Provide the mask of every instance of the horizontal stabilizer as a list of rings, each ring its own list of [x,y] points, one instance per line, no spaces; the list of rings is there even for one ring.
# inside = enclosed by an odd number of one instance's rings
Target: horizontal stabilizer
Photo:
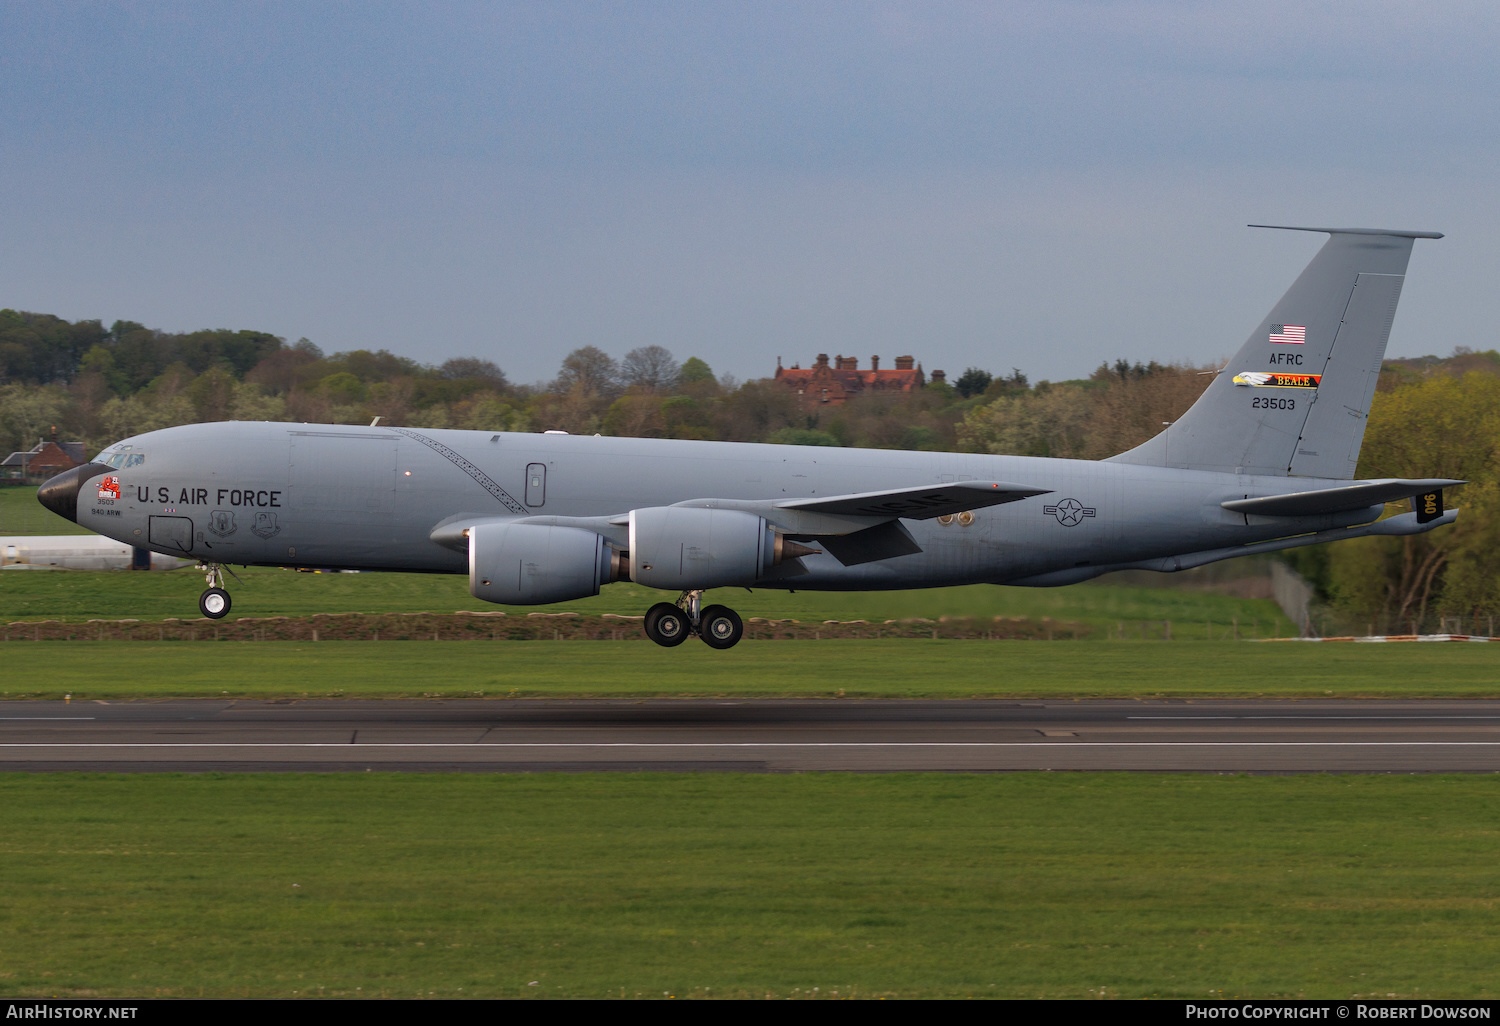
[[[1432,231],[1422,231],[1387,229],[1311,227],[1276,225],[1265,225],[1253,224],[1246,227],[1347,235],[1367,235],[1430,239],[1436,240],[1444,237],[1443,233]]]
[[[1466,482],[1446,479],[1377,479],[1338,487],[1221,502],[1223,508],[1238,513],[1271,516],[1311,516],[1355,510],[1459,485]]]
[[[803,512],[850,516],[897,517],[920,520],[1017,501],[1036,495],[1047,494],[1049,490],[1007,483],[971,481],[931,486],[852,494],[823,498],[798,499],[775,503],[776,508]]]

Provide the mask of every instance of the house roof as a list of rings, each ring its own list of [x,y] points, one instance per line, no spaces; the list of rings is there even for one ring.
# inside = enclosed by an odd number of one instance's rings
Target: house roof
[[[29,468],[33,466],[70,468],[85,462],[84,454],[85,450],[82,442],[55,443],[43,440],[30,450],[14,451],[0,463],[0,467],[15,468]]]
[[[870,392],[910,392],[923,386],[925,377],[920,367],[902,367],[891,369],[858,369],[855,359],[839,357],[837,366],[830,365],[827,354],[820,354],[811,368],[777,368],[775,380],[798,392],[805,403],[842,403],[852,396]],[[902,361],[909,362],[910,358],[902,357]]]

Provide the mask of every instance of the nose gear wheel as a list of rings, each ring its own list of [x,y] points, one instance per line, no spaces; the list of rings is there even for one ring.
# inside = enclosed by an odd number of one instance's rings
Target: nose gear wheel
[[[205,573],[205,580],[209,587],[200,595],[199,608],[204,618],[219,619],[227,615],[233,603],[229,594],[224,588],[224,567],[216,563],[211,564],[200,564],[194,568]]]
[[[209,588],[202,593],[199,600],[199,608],[204,616],[211,619],[219,619],[227,615],[231,607],[231,598],[228,592],[221,588]]]

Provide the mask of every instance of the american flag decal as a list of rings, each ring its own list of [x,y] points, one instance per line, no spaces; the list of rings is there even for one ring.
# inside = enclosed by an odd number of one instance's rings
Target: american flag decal
[[[1273,324],[1270,326],[1269,343],[1306,344],[1306,326],[1286,324],[1285,325]]]

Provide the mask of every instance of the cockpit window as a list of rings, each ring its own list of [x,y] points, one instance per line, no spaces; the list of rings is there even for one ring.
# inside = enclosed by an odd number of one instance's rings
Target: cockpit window
[[[118,452],[100,460],[115,469],[139,467],[144,464],[145,458],[144,453],[132,452]]]

